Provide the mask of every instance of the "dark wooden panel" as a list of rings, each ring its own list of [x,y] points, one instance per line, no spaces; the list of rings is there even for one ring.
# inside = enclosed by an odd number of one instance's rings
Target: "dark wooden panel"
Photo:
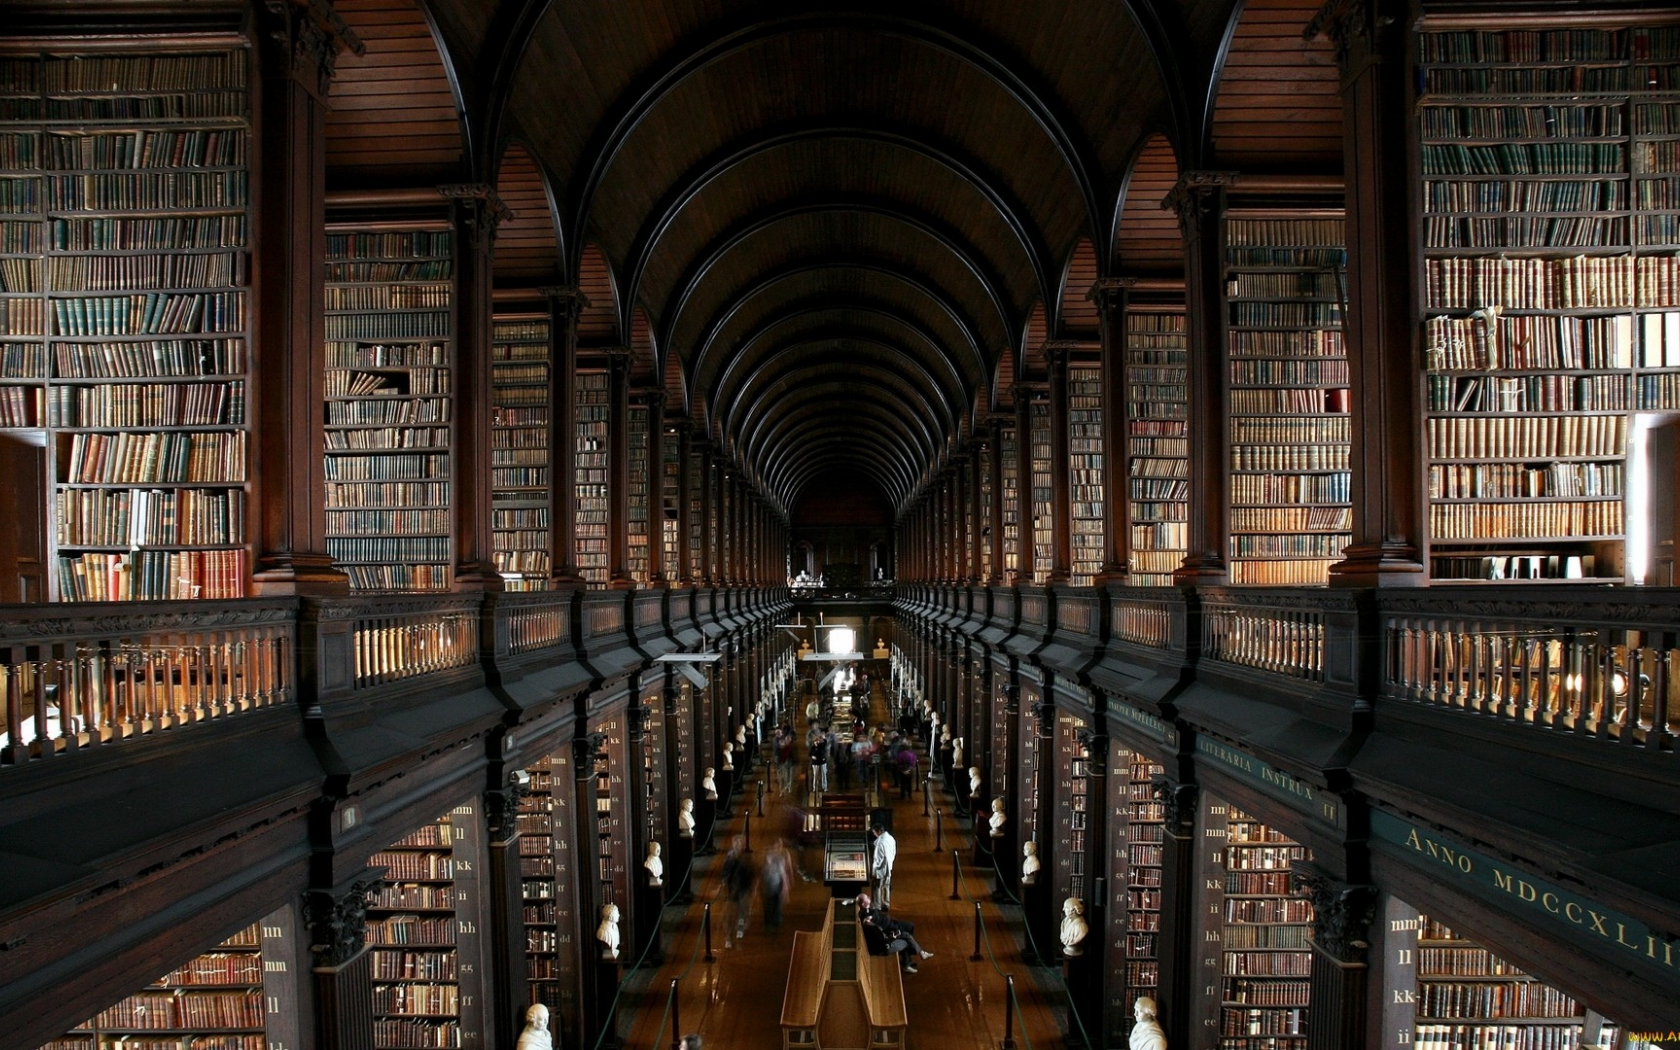
[[[327,160],[330,182],[446,178],[461,165],[462,137],[454,95],[441,53],[415,0],[338,0],[334,8],[363,40],[367,52],[361,56],[346,54],[338,60],[327,119]]]
[[[589,244],[583,249],[577,283],[589,302],[579,318],[579,342],[588,345],[609,345],[617,339],[617,299],[614,278],[605,255],[597,244]]]
[[[1135,161],[1128,183],[1116,235],[1117,266],[1121,272],[1136,274],[1181,273],[1183,268],[1182,240],[1174,212],[1161,207],[1162,200],[1178,179],[1178,165],[1171,145],[1164,135],[1156,134],[1149,139]]]
[[[495,280],[499,286],[529,286],[559,279],[557,240],[554,223],[542,177],[534,160],[523,146],[515,144],[508,149],[498,174],[497,189],[504,202],[514,213],[513,218],[504,222],[498,230],[495,251]]]
[[[1089,239],[1082,237],[1076,245],[1066,268],[1061,295],[1061,327],[1066,334],[1095,334],[1100,326],[1096,304],[1086,296],[1098,275],[1098,263],[1094,247]]]
[[[1338,72],[1328,40],[1303,41],[1301,32],[1320,7],[1319,0],[1248,0],[1234,33],[1221,75],[1212,131],[1218,166],[1245,170],[1339,170],[1341,165],[1341,104]]]

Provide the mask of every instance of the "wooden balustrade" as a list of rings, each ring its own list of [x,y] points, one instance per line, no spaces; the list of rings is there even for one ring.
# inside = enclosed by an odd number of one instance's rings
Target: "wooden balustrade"
[[[478,659],[479,601],[476,597],[407,599],[380,596],[348,601],[369,606],[354,621],[355,666],[353,687],[358,690],[468,666]]]
[[[1114,639],[1132,644],[1161,649],[1170,647],[1172,634],[1173,605],[1183,602],[1176,594],[1163,595],[1158,588],[1134,588],[1125,591],[1111,590],[1109,594],[1111,603],[1111,632]]]
[[[1680,631],[1669,605],[1653,601],[1651,594],[1590,600],[1534,592],[1534,601],[1490,600],[1487,590],[1421,594],[1386,600],[1381,613],[1385,697],[1460,710],[1490,719],[1617,741],[1630,746],[1671,752],[1680,729]]]
[[[570,636],[572,595],[558,592],[537,592],[530,596],[502,596],[497,603],[497,617],[505,622],[498,636],[506,639],[507,650],[510,655],[520,655],[559,645]]]
[[[1325,632],[1323,610],[1270,591],[1214,591],[1204,602],[1202,618],[1202,657],[1311,682],[1322,682],[1325,663]]]
[[[4,718],[0,744],[0,766],[14,766],[64,753],[201,724],[294,699],[296,605],[285,600],[218,602],[212,609],[196,603],[161,603],[139,612],[132,604],[72,606],[50,612],[35,606],[0,624],[0,709]]]

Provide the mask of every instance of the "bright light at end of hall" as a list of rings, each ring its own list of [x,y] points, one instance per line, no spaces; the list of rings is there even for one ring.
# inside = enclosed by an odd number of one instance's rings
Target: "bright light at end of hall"
[[[840,627],[830,631],[827,640],[827,652],[834,654],[855,652],[856,635],[854,630],[848,627]]]

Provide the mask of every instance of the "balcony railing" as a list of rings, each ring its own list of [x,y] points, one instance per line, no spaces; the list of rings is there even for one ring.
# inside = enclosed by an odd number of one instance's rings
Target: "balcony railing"
[[[16,765],[68,752],[166,733],[293,700],[296,605],[286,601],[250,601],[209,607],[189,602],[150,605],[77,605],[47,612],[38,607],[0,624],[0,710],[4,719],[0,742],[0,764]]]
[[[1535,592],[1532,600],[1490,600],[1486,591],[1431,593],[1388,600],[1383,610],[1384,694],[1389,698],[1468,712],[1489,720],[1581,736],[1613,739],[1634,747],[1672,752],[1680,724],[1680,644],[1672,605],[1658,604],[1652,591],[1617,601],[1595,593],[1593,600]]]
[[[350,600],[366,604],[368,609],[355,617],[354,630],[355,659],[354,688],[359,690],[471,665],[478,659],[479,601],[476,597],[396,598],[384,596]]]
[[[1291,595],[1267,591],[1217,591],[1204,600],[1202,619],[1202,658],[1255,669],[1309,682],[1322,682],[1325,663],[1325,635],[1323,611],[1308,603],[1303,603]]]

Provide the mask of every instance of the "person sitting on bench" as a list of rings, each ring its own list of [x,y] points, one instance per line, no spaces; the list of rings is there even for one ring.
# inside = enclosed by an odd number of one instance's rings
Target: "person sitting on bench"
[[[923,949],[913,936],[913,923],[895,921],[873,908],[869,897],[866,892],[856,899],[867,948],[872,955],[898,954],[904,971],[908,973],[918,972],[917,960],[932,958],[933,953]]]

